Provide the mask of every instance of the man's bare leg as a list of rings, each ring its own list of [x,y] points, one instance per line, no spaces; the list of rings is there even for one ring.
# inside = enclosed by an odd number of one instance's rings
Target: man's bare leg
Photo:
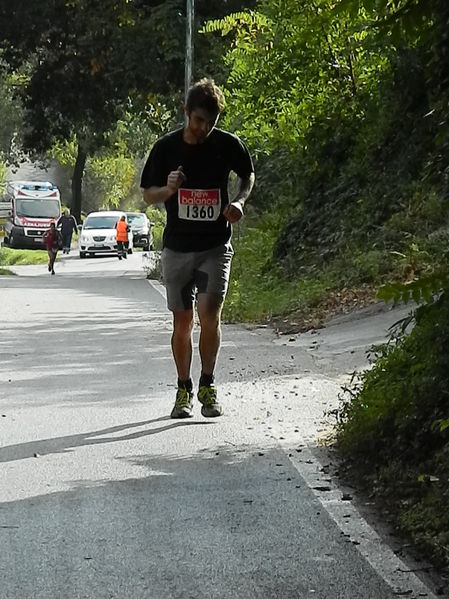
[[[193,318],[193,310],[189,309],[183,311],[173,312],[173,332],[171,342],[173,355],[177,370],[178,378],[182,381],[187,381],[190,377],[190,373],[192,357],[192,340]]]
[[[57,254],[58,253],[53,251],[50,255],[50,260],[51,274],[55,274],[54,267],[55,262]]]
[[[199,351],[201,360],[202,374],[213,375],[217,357],[219,352],[221,341],[221,321],[222,299],[214,295],[202,294],[198,296],[197,310],[200,323]]]
[[[214,374],[215,366],[219,351],[221,342],[221,321],[222,299],[216,295],[206,294],[202,294],[198,296],[198,305],[197,307],[201,330],[200,331],[199,347],[201,362],[201,376],[199,386],[198,399],[203,404],[201,411],[204,417],[214,417],[219,416],[223,413],[222,408],[218,403],[216,389],[214,385]]]
[[[190,375],[192,356],[192,340],[193,318],[193,309],[188,310],[173,312],[173,332],[171,341],[172,349],[178,376],[178,387],[175,405],[171,413],[171,418],[189,418],[192,414],[192,410],[193,386]]]

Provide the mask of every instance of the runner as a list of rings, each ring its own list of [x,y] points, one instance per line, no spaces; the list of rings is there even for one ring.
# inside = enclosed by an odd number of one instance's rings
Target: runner
[[[57,255],[59,249],[62,244],[62,238],[60,232],[56,229],[55,222],[52,222],[49,229],[45,233],[43,237],[44,242],[46,247],[49,258],[48,265],[48,271],[55,276],[54,265]]]
[[[186,126],[165,135],[155,143],[143,170],[141,182],[147,204],[165,203],[167,219],[163,237],[162,268],[168,306],[173,313],[172,349],[178,376],[178,386],[175,404],[171,414],[171,418],[184,418],[192,416],[193,402],[193,383],[191,378],[193,313],[195,297],[200,326],[199,348],[201,363],[201,374],[198,391],[198,399],[202,405],[201,412],[204,417],[217,417],[223,413],[214,382],[214,373],[221,340],[221,312],[228,285],[233,250],[230,242],[233,224],[242,218],[244,204],[254,185],[254,170],[252,160],[244,143],[235,135],[215,127],[224,106],[224,95],[211,79],[202,79],[189,89],[185,108]],[[237,191],[232,199],[228,197],[228,181],[230,170],[238,175]]]

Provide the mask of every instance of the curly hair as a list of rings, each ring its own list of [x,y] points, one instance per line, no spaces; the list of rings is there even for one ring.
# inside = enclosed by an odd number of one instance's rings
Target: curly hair
[[[203,78],[190,87],[187,93],[186,106],[188,113],[197,108],[203,109],[212,114],[217,115],[223,111],[225,107],[225,102],[224,95],[215,83],[213,79]]]

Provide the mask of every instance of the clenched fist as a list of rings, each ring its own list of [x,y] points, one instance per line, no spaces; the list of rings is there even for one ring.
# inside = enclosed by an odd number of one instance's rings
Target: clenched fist
[[[186,175],[183,171],[183,167],[179,165],[176,170],[170,172],[167,179],[167,186],[174,194],[186,179]]]
[[[223,215],[229,223],[233,224],[241,219],[243,215],[243,210],[242,205],[238,200],[229,204],[225,207],[223,211]]]

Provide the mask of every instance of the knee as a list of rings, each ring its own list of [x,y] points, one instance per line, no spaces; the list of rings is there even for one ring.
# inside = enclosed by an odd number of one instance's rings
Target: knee
[[[175,313],[174,316],[173,331],[174,335],[183,337],[190,336],[192,332],[193,326],[193,313],[187,312],[189,313]]]
[[[219,329],[221,321],[220,316],[220,311],[212,310],[206,310],[199,314],[200,325],[202,329],[212,330]]]

